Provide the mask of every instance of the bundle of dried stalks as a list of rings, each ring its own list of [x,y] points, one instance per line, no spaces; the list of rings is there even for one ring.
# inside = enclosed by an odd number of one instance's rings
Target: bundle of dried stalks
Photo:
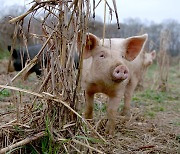
[[[0,127],[0,134],[2,148],[0,153],[4,153],[13,149],[18,150],[18,147],[32,142],[32,144],[35,142],[34,146],[41,142],[39,138],[45,137],[48,138],[49,149],[53,142],[61,145],[58,149],[59,153],[64,152],[80,152],[95,151],[101,153],[103,153],[97,149],[92,147],[89,139],[90,131],[94,134],[94,138],[98,138],[104,142],[107,141],[78,113],[82,113],[82,104],[84,101],[84,95],[80,89],[80,83],[82,63],[82,54],[85,43],[85,35],[88,30],[88,22],[90,15],[90,2],[85,0],[76,0],[70,1],[62,0],[38,1],[36,0],[32,6],[27,12],[20,16],[9,21],[16,24],[16,30],[14,33],[14,41],[13,46],[16,42],[17,30],[20,31],[24,41],[24,45],[27,49],[27,42],[23,30],[23,20],[26,16],[31,15],[29,26],[31,26],[31,19],[36,18],[36,14],[40,14],[44,17],[39,21],[42,26],[43,35],[39,36],[35,34],[31,35],[44,41],[42,48],[38,54],[5,86],[0,86],[2,88],[6,88],[20,93],[16,102],[16,118],[13,120],[6,123]],[[37,62],[39,57],[43,55],[43,53],[46,53],[47,59],[47,66],[43,65],[44,74],[35,92],[22,89],[12,86],[7,86],[20,76],[26,74]],[[75,70],[74,55],[76,51],[76,41],[79,32],[81,40],[80,62],[79,69]],[[27,106],[23,105],[22,98],[23,97],[24,92],[34,99]],[[116,14],[118,19],[115,0],[113,0],[114,7]],[[17,133],[17,128],[22,130],[23,133]],[[105,0],[105,7],[107,2]]]
[[[158,85],[157,83],[158,87],[156,87],[162,91],[167,91],[168,89],[168,78],[169,74],[168,76],[169,70],[169,58],[168,54],[167,54],[170,42],[170,32],[168,31],[163,31],[161,32],[160,41],[160,49],[157,60],[158,66]]]

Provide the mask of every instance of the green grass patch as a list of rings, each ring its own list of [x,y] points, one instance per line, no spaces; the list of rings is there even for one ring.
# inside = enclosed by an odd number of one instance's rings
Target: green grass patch
[[[24,130],[17,125],[14,126],[15,131],[19,133],[21,135],[25,134],[24,133]]]
[[[20,80],[21,81],[16,82],[16,86],[19,88],[29,90],[31,87],[32,86],[26,85]]]
[[[145,114],[145,116],[147,116],[151,118],[154,118],[156,115],[157,114],[153,111],[146,111]]]
[[[38,154],[38,152],[35,147],[31,144],[28,144],[22,147],[24,148],[24,153]]]
[[[180,144],[180,135],[179,133],[176,137],[176,139]]]
[[[106,103],[101,103],[95,102],[94,107],[95,111],[107,112],[106,111]]]
[[[140,96],[143,98],[147,99],[160,103],[164,102],[164,101],[167,97],[166,93],[165,92],[161,92],[153,90],[147,90],[143,92]]]
[[[103,141],[102,140],[90,137],[82,136],[75,136],[75,138],[80,139],[85,139],[91,142],[92,143],[103,143]]]
[[[45,122],[45,128],[46,134],[34,144],[32,144],[36,146],[33,146],[29,144],[24,147],[24,148],[26,152],[27,153],[31,153],[36,154],[34,153],[50,154],[58,154],[59,152],[60,147],[65,143],[69,141],[69,139],[65,140],[59,143],[60,142],[55,142],[53,139],[53,137],[51,129],[54,122],[54,118],[55,118],[56,111],[54,109],[53,114],[51,117],[47,116],[46,115]]]
[[[0,91],[0,99],[1,99],[5,97],[9,97],[11,93],[10,94],[10,90],[6,89],[2,90],[4,91]]]
[[[148,69],[146,76],[147,77],[151,79],[154,77],[154,72],[156,72],[157,68],[157,63],[156,65],[155,63],[151,65]]]
[[[4,89],[4,90],[0,92],[0,96],[1,95],[5,97],[9,97],[10,95],[10,91],[8,89]]]
[[[141,98],[136,95],[134,95],[132,99],[132,101],[141,101]]]
[[[171,123],[176,126],[180,126],[180,121],[176,121],[176,122]]]
[[[53,140],[53,137],[50,129],[52,126],[53,125],[56,112],[55,109],[51,119],[49,119],[51,118],[47,116],[45,120],[45,130],[47,135],[42,138],[41,141],[41,147],[42,153],[48,153],[48,154],[50,153],[57,154],[59,150],[59,149],[62,144],[55,143]]]
[[[0,60],[5,59],[7,59],[10,55],[11,54],[7,51],[4,51],[0,52]]]
[[[165,111],[165,108],[162,106],[153,106],[151,109],[152,111],[157,112],[161,112]]]
[[[41,102],[37,102],[35,103],[34,103],[33,107],[33,111],[37,110],[41,110],[43,107],[43,103]]]

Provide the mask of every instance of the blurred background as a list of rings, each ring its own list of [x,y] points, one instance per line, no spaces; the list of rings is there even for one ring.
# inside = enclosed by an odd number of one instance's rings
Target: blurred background
[[[162,36],[165,32],[168,36],[169,42],[166,49],[171,56],[178,56],[180,52],[180,11],[178,7],[180,6],[180,1],[176,0],[168,1],[170,0],[151,0],[147,1],[141,0],[136,0],[135,2],[131,0],[120,0],[116,1],[120,25],[120,29],[117,28],[117,23],[113,8],[114,8],[111,0],[107,1],[109,7],[106,7],[106,33],[105,37],[128,37],[133,35],[137,35],[145,33],[149,33],[149,41],[146,49],[150,50],[154,49],[158,51],[160,50],[160,43]],[[12,17],[18,16],[22,14],[30,8],[32,4],[30,0],[10,0],[6,1],[4,0],[0,0],[1,5],[0,8],[0,49],[1,55],[6,53],[3,52],[7,50],[7,45],[12,44],[13,33],[14,31],[15,25],[8,22]],[[41,10],[36,16],[31,19],[32,24],[28,27],[30,16],[26,18],[23,24],[24,31],[26,34],[28,45],[37,44],[40,42],[34,37],[32,37],[32,34],[42,34],[41,27],[40,29],[41,23]],[[95,18],[91,17],[89,23],[89,31],[102,38],[103,31],[104,15],[104,3],[101,2],[98,6],[99,1],[95,1],[96,8],[95,9]],[[21,37],[18,37],[16,43],[17,47],[21,42]],[[91,9],[93,15],[93,0],[91,0]]]

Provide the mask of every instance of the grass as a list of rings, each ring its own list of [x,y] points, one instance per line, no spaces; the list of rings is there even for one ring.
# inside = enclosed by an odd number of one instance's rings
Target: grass
[[[0,51],[0,60],[5,59],[7,59],[10,55],[11,54],[7,51]]]
[[[167,96],[165,92],[161,92],[153,90],[148,89],[146,90],[141,94],[140,93],[141,98],[142,98],[153,101],[159,103],[163,103]]]
[[[180,126],[180,121],[177,121],[173,122],[173,125],[178,126]]]
[[[144,111],[144,115],[153,118],[155,118],[159,111],[160,112],[167,112],[172,111],[178,113],[180,110],[180,103],[177,102],[179,102],[180,90],[178,85],[180,85],[180,81],[178,78],[177,66],[170,67],[169,78],[169,91],[165,92],[162,92],[155,89],[152,89],[153,82],[154,72],[157,71],[157,66],[158,65],[154,64],[148,69],[148,71],[146,75],[146,82],[149,82],[146,87],[144,91],[137,91],[133,96],[132,102],[138,104],[138,107],[141,108],[143,107]]]
[[[0,95],[4,96],[5,97],[9,97],[10,95],[10,91],[7,89],[2,90],[4,91],[0,91]]]
[[[176,140],[180,143],[180,134],[176,136]]]
[[[52,132],[51,128],[54,122],[55,114],[55,109],[53,115],[51,118],[47,116],[45,119],[45,130],[47,134],[47,135],[42,138],[40,142],[41,142],[41,147],[42,153],[50,153],[57,154],[61,145],[62,144],[54,143],[52,134],[51,130]]]
[[[152,88],[151,86],[153,83],[154,72],[158,65],[153,65],[149,69],[146,76],[146,81],[148,81],[147,85],[144,91],[136,91],[133,96],[132,103],[132,108],[139,108],[138,112],[141,112],[141,114],[145,120],[142,123],[146,124],[146,122],[153,120],[154,123],[158,116],[165,117],[165,118],[161,120],[166,120],[168,127],[178,128],[180,125],[180,121],[175,117],[171,116],[174,111],[176,115],[180,112],[180,105],[179,100],[180,92],[178,89],[180,84],[177,73],[177,68],[173,66],[170,70],[169,76],[169,81],[170,91],[164,92],[159,91]],[[45,127],[46,135],[34,143],[31,143],[20,148],[27,152],[25,153],[33,153],[31,154],[39,153],[51,153],[55,154],[60,152],[61,146],[68,145],[71,141],[70,137],[60,142],[55,142],[53,138],[51,129],[54,123],[55,110],[54,110],[51,117],[44,117],[45,123]],[[129,138],[138,142],[139,138],[143,137],[143,132],[141,137],[140,135],[141,130],[138,127],[136,131],[135,127],[131,129],[127,128],[125,129],[116,130],[122,135],[117,138],[121,138],[119,142],[115,139],[118,145],[122,141],[124,141]],[[99,100],[95,100],[94,107],[94,113],[95,119],[99,119],[99,117],[106,114],[106,103],[98,99]],[[76,134],[75,139],[83,141],[83,140],[87,140],[91,144],[95,145],[101,144],[101,140],[97,138],[86,136],[86,134]],[[11,94],[9,90],[3,90],[0,94],[0,98],[9,97]],[[42,110],[43,104],[37,102],[35,106],[34,105],[34,110]],[[180,134],[176,133],[173,141],[180,142]],[[16,82],[17,86],[27,89],[33,87],[25,87],[28,85],[23,85],[19,82]],[[17,125],[14,129],[20,134],[24,132]],[[163,130],[163,135],[170,133],[166,130]],[[123,105],[123,100],[120,104],[121,109]],[[159,129],[158,123],[156,128]],[[86,133],[86,125],[84,129]],[[65,151],[61,151],[62,153],[66,153]],[[142,130],[144,131],[145,124]],[[134,127],[133,122],[131,126]],[[164,127],[163,125],[163,129],[168,129]],[[150,132],[144,132],[148,134]],[[127,147],[131,144],[130,142]],[[170,119],[168,119],[170,114]],[[153,136],[156,138],[158,136]],[[137,121],[134,122],[137,124]],[[122,139],[124,136],[124,140]],[[149,127],[149,125],[146,126]],[[158,133],[160,132],[155,132]]]
[[[34,103],[33,108],[34,112],[36,110],[42,110],[43,108],[43,103],[42,102],[38,102],[38,101]]]
[[[39,153],[36,149],[32,144],[28,144],[28,145],[23,146],[25,153],[28,153],[35,154]]]
[[[104,112],[102,113],[106,112],[106,104],[104,103],[95,102],[94,105],[94,110],[97,111]]]
[[[156,113],[152,111],[146,111],[145,114],[145,116],[150,116],[148,117],[154,118],[156,115]]]
[[[24,135],[24,130],[17,125],[14,125],[14,127],[15,131],[21,135]]]
[[[153,79],[156,71],[157,71],[157,64],[153,63],[155,64],[153,64],[149,67],[145,78]]]
[[[54,142],[51,130],[52,126],[53,125],[55,116],[53,115],[51,118],[47,116],[45,119],[45,127],[46,135],[37,141],[36,142],[35,144],[28,144],[24,146],[23,147],[24,153],[28,153],[35,154],[39,153],[48,154],[57,154],[59,153],[59,149],[62,145],[64,143]],[[17,128],[16,129],[19,133],[19,128]],[[69,141],[68,139],[67,141]]]
[[[103,143],[103,141],[102,140],[90,137],[82,136],[75,136],[75,138],[80,139],[85,139],[91,142],[92,143]]]
[[[9,97],[11,93],[10,94],[10,90],[6,89],[2,90],[4,91],[0,91],[0,100],[4,98],[5,97]]]
[[[152,111],[157,112],[161,112],[165,111],[165,108],[162,106],[155,106],[151,108]]]

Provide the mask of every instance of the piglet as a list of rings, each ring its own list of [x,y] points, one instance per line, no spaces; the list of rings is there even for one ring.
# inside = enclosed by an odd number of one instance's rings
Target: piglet
[[[137,84],[136,89],[141,90],[145,89],[144,88],[144,81],[146,74],[147,71],[149,66],[152,65],[154,60],[155,60],[156,56],[156,51],[154,50],[150,52],[145,52],[144,50],[144,53],[142,57],[142,66],[140,68],[141,71],[137,74],[138,79],[138,83]]]
[[[117,110],[119,106],[120,101],[123,96],[131,75],[129,66],[131,62],[137,57],[144,45],[147,38],[147,34],[141,36],[137,36],[128,38],[121,40],[119,47],[114,49],[103,45],[98,37],[90,33],[86,35],[85,46],[83,52],[83,56],[82,79],[82,84],[81,82],[82,87],[85,91],[86,104],[85,107],[85,119],[93,119],[93,110],[94,94],[98,93],[102,93],[106,94],[109,98],[107,105],[107,114],[108,120],[106,128],[106,133],[113,134],[115,129],[115,125]],[[77,43],[78,50],[80,50],[80,45],[81,43],[80,36],[78,36]]]

